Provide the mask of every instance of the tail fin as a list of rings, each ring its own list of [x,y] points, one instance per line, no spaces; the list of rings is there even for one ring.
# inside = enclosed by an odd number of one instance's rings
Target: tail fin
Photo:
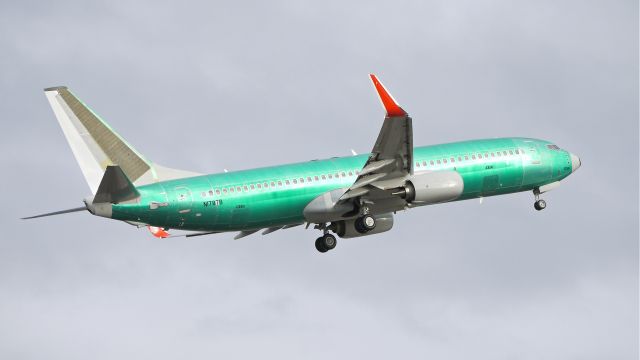
[[[97,192],[107,166],[118,165],[126,177],[136,185],[143,185],[159,181],[180,178],[195,176],[200,174],[162,167],[147,160],[123,139],[106,123],[70,91],[65,86],[45,89],[45,93],[76,159],[93,194]]]

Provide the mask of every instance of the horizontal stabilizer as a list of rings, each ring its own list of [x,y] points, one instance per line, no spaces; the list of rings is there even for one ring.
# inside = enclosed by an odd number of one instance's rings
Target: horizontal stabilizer
[[[50,216],[63,214],[83,211],[88,209],[85,206],[81,207],[63,210],[48,213],[27,217],[21,218],[22,220],[31,219]]]
[[[140,195],[136,188],[118,165],[111,165],[107,167],[94,198],[92,203],[111,203],[115,204],[134,199],[140,196]]]

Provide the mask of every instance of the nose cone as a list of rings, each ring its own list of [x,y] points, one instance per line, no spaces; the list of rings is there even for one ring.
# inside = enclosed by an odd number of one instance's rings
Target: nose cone
[[[572,164],[572,172],[575,172],[581,165],[581,161],[579,157],[572,153],[570,153],[570,156]]]

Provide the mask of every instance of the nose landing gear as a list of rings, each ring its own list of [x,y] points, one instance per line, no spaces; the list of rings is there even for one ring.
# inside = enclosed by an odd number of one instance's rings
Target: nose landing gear
[[[538,211],[544,210],[546,207],[546,202],[542,199],[540,199],[540,190],[537,188],[533,190],[533,192],[535,197],[534,208]]]

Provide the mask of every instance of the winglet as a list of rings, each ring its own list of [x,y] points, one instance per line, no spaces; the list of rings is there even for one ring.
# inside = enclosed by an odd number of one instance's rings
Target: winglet
[[[407,114],[398,104],[392,96],[374,74],[370,74],[371,79],[382,103],[387,113],[388,117],[402,116],[406,116]]]

